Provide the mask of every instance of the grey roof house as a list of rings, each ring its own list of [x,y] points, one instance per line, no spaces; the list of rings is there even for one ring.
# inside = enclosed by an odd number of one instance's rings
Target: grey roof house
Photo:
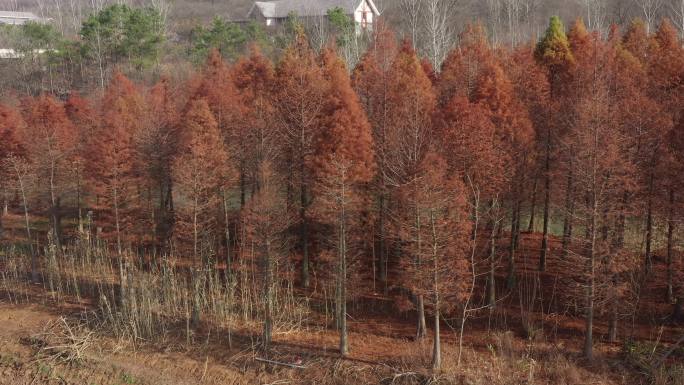
[[[43,22],[44,20],[36,15],[30,12],[22,12],[4,11],[0,11],[0,24],[18,25],[22,25],[30,21],[39,22]]]
[[[282,24],[287,18],[289,14],[294,13],[299,17],[304,18],[309,18],[322,17],[327,15],[328,10],[335,8],[340,8],[344,10],[346,14],[352,18],[361,29],[371,29],[374,19],[381,15],[372,0],[273,0],[271,1],[256,1],[248,13],[247,18],[251,20],[256,20],[267,26],[276,26]]]

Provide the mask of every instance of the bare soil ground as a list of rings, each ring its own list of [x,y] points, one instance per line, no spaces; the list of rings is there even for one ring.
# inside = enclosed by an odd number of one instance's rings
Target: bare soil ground
[[[631,384],[649,383],[649,379],[622,361],[619,346],[599,344],[597,361],[589,366],[579,357],[581,338],[559,338],[552,342],[541,339],[536,341],[519,338],[514,333],[470,331],[464,344],[463,363],[459,369],[455,364],[457,352],[454,333],[447,332],[444,353],[445,367],[441,373],[434,374],[429,371],[431,340],[413,341],[410,337],[411,325],[386,324],[380,319],[351,323],[351,355],[343,360],[336,353],[336,334],[330,331],[323,330],[275,335],[273,360],[291,363],[301,362],[304,369],[265,364],[255,360],[258,356],[251,344],[251,333],[248,329],[234,330],[229,341],[226,335],[213,330],[199,331],[194,344],[188,345],[171,335],[165,343],[140,343],[136,346],[101,334],[94,335],[82,359],[71,362],[47,356],[37,340],[48,323],[57,319],[69,310],[52,306],[0,304],[0,385],[59,384],[113,385],[138,384],[422,384],[426,383],[467,384]]]
[[[516,265],[521,281],[531,277],[540,281],[541,304],[526,314],[520,308],[520,296],[528,295],[521,291],[507,293],[505,287],[505,241],[500,245],[502,257],[497,277],[501,302],[495,311],[484,310],[473,314],[466,325],[461,366],[457,366],[458,348],[458,319],[446,317],[442,325],[443,370],[437,374],[429,370],[433,337],[415,341],[415,313],[398,311],[393,298],[377,294],[368,295],[350,305],[349,338],[351,354],[343,359],[337,353],[338,336],[332,328],[326,328],[322,314],[315,315],[305,330],[281,331],[275,334],[270,360],[304,366],[295,368],[261,362],[257,358],[267,358],[255,347],[260,333],[258,324],[246,322],[230,326],[203,323],[188,342],[184,325],[179,325],[158,341],[119,340],[106,330],[94,330],[91,335],[77,328],[61,330],[68,336],[72,332],[74,340],[87,341],[75,360],[66,357],[75,350],[64,339],[48,340],[46,329],[60,325],[63,318],[72,326],[92,306],[89,298],[62,298],[57,302],[41,285],[30,287],[23,300],[0,295],[0,385],[69,384],[101,385],[160,384],[431,384],[505,385],[512,384],[664,384],[684,385],[684,373],[648,373],[626,353],[632,349],[647,363],[654,360],[684,333],[684,327],[666,322],[671,305],[664,303],[665,262],[656,254],[653,273],[645,285],[638,320],[620,319],[617,343],[607,343],[608,326],[605,316],[598,315],[595,328],[596,358],[591,364],[581,358],[584,322],[568,305],[562,312],[554,293],[562,290],[554,277],[567,275],[558,259],[559,240],[552,238],[547,272],[537,274],[539,234],[523,234]],[[522,326],[522,317],[530,317],[539,329],[533,337]],[[668,364],[684,364],[684,346],[668,358]],[[637,341],[633,348],[625,347],[630,339]]]

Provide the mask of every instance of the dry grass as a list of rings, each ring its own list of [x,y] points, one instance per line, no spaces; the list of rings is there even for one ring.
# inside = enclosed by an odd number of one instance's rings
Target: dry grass
[[[327,317],[313,310],[309,299],[294,290],[290,272],[284,265],[276,295],[275,330],[271,358],[285,362],[302,361],[306,369],[284,368],[255,361],[264,354],[259,347],[263,303],[250,265],[239,264],[230,276],[208,260],[197,267],[170,257],[142,263],[141,257],[128,253],[121,262],[104,247],[88,240],[82,240],[59,253],[48,247],[41,263],[42,286],[28,283],[29,259],[18,249],[10,247],[0,254],[0,293],[12,304],[42,303],[60,313],[42,328],[28,335],[25,341],[33,350],[32,365],[12,366],[7,374],[49,363],[54,370],[66,370],[65,378],[78,378],[71,383],[88,383],[83,372],[109,373],[97,376],[97,384],[121,384],[122,378],[135,379],[135,384],[225,384],[458,384],[481,385],[546,384],[631,384],[682,385],[682,366],[670,365],[648,372],[624,363],[621,357],[598,350],[598,359],[591,366],[581,360],[577,340],[549,341],[542,335],[538,338],[519,338],[511,330],[468,331],[461,366],[456,366],[458,348],[453,334],[445,328],[443,346],[443,367],[436,373],[430,369],[432,341],[430,336],[418,342],[409,339],[412,332],[399,325],[387,325],[388,320],[353,320],[350,324],[351,355],[345,359],[338,358],[336,332],[327,328]],[[117,366],[114,375],[106,365]],[[5,370],[0,361],[0,375]]]

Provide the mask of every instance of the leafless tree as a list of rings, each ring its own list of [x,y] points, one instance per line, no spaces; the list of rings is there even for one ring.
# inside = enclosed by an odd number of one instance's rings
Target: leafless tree
[[[16,184],[15,188],[20,193],[23,209],[27,242],[29,246],[29,252],[31,256],[31,274],[33,282],[38,282],[38,265],[37,256],[34,251],[30,224],[29,209],[29,193],[33,190],[35,182],[36,172],[34,165],[23,158],[15,156],[10,156],[5,162]]]
[[[584,10],[586,26],[591,30],[595,30],[602,31],[606,28],[607,8],[607,0],[580,0]]]
[[[677,26],[680,31],[680,35],[682,40],[684,40],[684,0],[670,0],[669,7],[669,16],[674,24]]]
[[[409,37],[410,37],[415,50],[417,44],[419,29],[420,16],[421,12],[421,0],[401,0],[400,8],[404,17],[404,21],[407,25]]]
[[[434,69],[438,69],[455,42],[456,31],[453,21],[453,14],[457,8],[457,0],[424,0],[424,14],[423,14],[426,36],[426,43],[427,55]]]
[[[644,17],[646,22],[647,32],[650,33],[652,27],[656,22],[659,15],[660,11],[664,4],[664,0],[634,0],[639,7]]]

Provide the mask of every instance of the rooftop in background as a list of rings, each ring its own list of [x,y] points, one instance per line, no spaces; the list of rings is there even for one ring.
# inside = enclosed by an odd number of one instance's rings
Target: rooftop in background
[[[22,12],[4,11],[0,11],[0,24],[22,25],[30,21],[41,22],[45,20],[30,12]]]
[[[321,16],[325,16],[330,9],[336,8],[340,8],[344,10],[346,14],[353,15],[358,9],[361,4],[364,2],[377,17],[379,12],[371,0],[276,0],[274,1],[256,1],[248,14],[248,19],[257,8],[265,18],[285,18],[292,12],[302,17]]]

